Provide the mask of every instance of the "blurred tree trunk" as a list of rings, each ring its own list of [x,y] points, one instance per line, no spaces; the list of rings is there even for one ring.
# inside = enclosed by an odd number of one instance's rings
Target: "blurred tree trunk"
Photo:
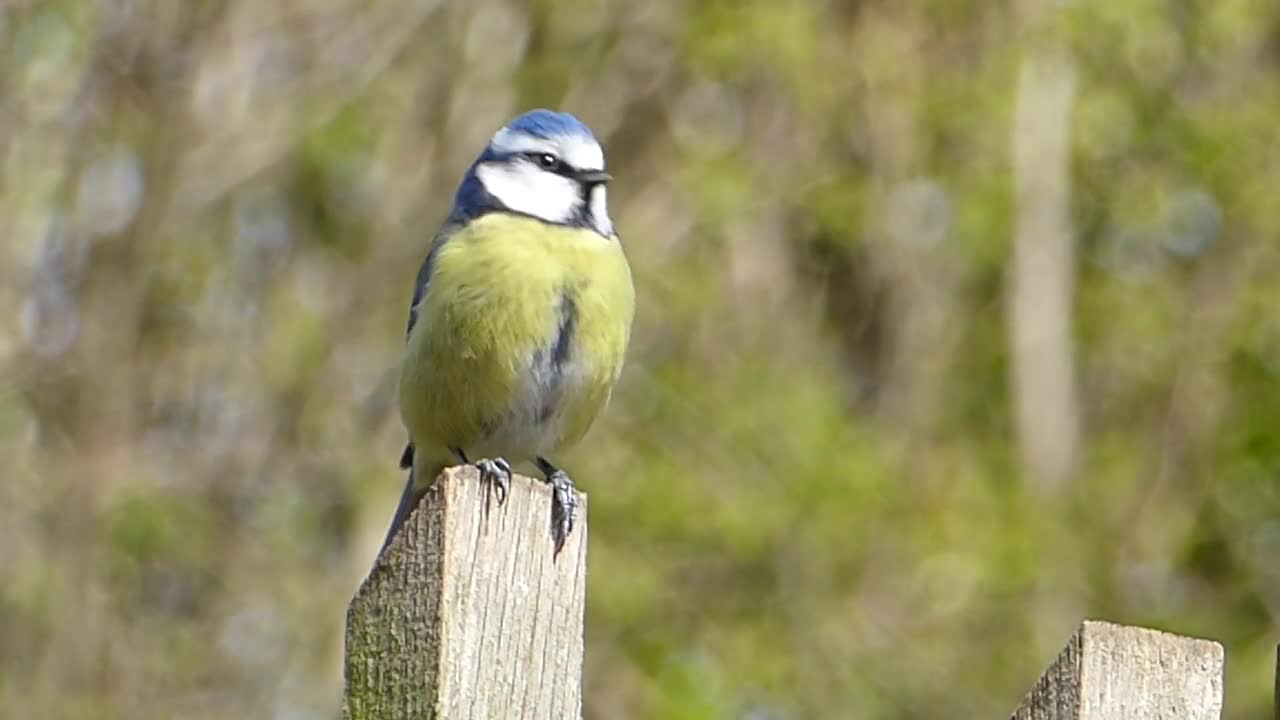
[[[867,145],[872,187],[882,209],[871,226],[873,273],[887,290],[882,388],[876,400],[882,415],[920,442],[931,436],[939,418],[943,384],[961,326],[957,263],[946,243],[951,231],[950,194],[928,172],[929,154],[926,139],[931,131],[922,106],[927,95],[927,73],[923,67],[908,64],[867,82],[868,101],[864,109],[870,141]],[[917,23],[890,10],[865,16],[860,42],[880,46],[881,57],[908,57],[927,52],[927,31]]]
[[[1026,477],[1040,489],[1060,489],[1071,476],[1076,460],[1080,431],[1076,395],[1072,327],[1075,263],[1070,212],[1070,122],[1075,93],[1075,66],[1067,50],[1041,33],[1025,30],[1024,49],[1016,92],[1012,137],[1013,172],[1016,209],[1013,254],[1009,268],[1008,321],[1017,439]],[[1040,8],[1024,7],[1028,16]]]

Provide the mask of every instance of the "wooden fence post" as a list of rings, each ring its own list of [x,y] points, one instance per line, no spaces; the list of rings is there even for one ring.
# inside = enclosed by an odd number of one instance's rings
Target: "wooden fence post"
[[[1219,720],[1222,708],[1224,652],[1218,642],[1184,637],[1158,631],[1085,620],[1053,664],[1045,672],[1014,713],[1013,720],[1151,720],[1173,718],[1184,720]]]
[[[550,532],[550,490],[545,484],[527,477],[514,476],[507,501],[500,507],[480,482],[474,467],[447,469],[375,565],[349,605],[346,630],[344,720],[410,720],[464,718],[516,718],[572,720],[580,719],[587,545],[586,499],[582,496],[577,523],[558,557],[554,557]]]

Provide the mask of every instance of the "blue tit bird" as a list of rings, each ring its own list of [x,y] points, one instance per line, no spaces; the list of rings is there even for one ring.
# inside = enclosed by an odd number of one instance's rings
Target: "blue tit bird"
[[[510,485],[511,462],[532,461],[552,486],[552,540],[558,553],[574,524],[578,496],[570,477],[547,458],[580,440],[607,403],[622,368],[636,303],[629,266],[607,210],[605,154],[590,129],[572,114],[533,109],[501,128],[466,172],[446,221],[435,237],[418,274],[409,314],[406,347],[399,383],[399,408],[410,439],[400,462],[410,473],[383,547],[387,546],[443,468],[456,461],[474,464],[502,502]]]

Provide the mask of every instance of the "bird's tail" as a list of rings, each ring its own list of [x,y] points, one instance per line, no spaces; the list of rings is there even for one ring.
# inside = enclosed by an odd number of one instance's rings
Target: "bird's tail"
[[[380,552],[385,551],[402,526],[417,507],[433,481],[443,469],[443,464],[430,467],[421,467],[418,462],[414,462],[411,448],[407,448],[404,456],[408,459],[409,471],[407,480],[387,534]]]

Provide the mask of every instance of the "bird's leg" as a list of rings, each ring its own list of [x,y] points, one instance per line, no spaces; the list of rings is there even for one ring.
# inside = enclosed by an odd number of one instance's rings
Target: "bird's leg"
[[[454,448],[453,451],[463,463],[471,464],[479,471],[481,482],[495,490],[499,506],[503,504],[509,493],[512,471],[510,464],[503,457],[478,459],[474,462],[469,461],[464,451],[459,448]]]
[[[553,490],[551,520],[551,532],[554,544],[554,551],[558,556],[574,526],[578,504],[578,495],[575,487],[568,474],[541,457],[536,457],[536,464]]]

